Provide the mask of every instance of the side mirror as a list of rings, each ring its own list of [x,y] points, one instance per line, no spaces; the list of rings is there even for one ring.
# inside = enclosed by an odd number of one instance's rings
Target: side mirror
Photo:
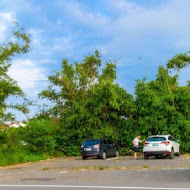
[[[179,140],[175,141],[178,143],[179,143]]]

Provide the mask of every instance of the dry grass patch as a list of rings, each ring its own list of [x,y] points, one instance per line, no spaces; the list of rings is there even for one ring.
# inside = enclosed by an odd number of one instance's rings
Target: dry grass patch
[[[45,171],[46,170],[50,170],[52,168],[48,167],[45,167],[41,169]]]
[[[143,165],[142,168],[145,169],[151,169],[151,167],[146,165]]]
[[[181,155],[182,158],[190,158],[190,153],[185,154]]]
[[[98,169],[101,170],[105,170],[110,168],[107,166],[99,166]]]
[[[77,171],[82,170],[80,171],[91,170],[103,170],[110,169],[110,167],[108,166],[83,166],[79,167],[74,167],[70,170],[75,171]]]
[[[120,161],[122,159],[118,157],[113,160],[115,161]]]

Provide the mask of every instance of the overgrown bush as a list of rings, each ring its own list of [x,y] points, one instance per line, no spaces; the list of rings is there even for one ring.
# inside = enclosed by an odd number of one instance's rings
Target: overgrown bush
[[[0,131],[0,166],[5,166],[15,164],[22,163],[30,161],[37,161],[43,159],[45,159],[49,157],[50,156],[41,152],[35,151],[37,152],[32,152],[29,145],[28,144],[27,145],[22,132],[25,131],[26,131],[27,126],[26,128],[21,128],[7,128]]]
[[[34,119],[29,123],[27,127],[21,128],[20,129],[20,133],[22,133],[22,136],[23,140],[27,145],[31,151],[36,152],[40,152],[47,153],[51,155],[53,155],[55,152],[56,143],[55,136],[56,126],[52,124],[52,121],[47,119],[48,120],[42,120],[44,121]]]

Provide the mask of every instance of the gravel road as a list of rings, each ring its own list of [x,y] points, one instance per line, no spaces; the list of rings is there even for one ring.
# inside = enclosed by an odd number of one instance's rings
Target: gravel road
[[[166,159],[155,159],[145,160],[143,159],[135,160],[131,157],[123,157],[107,159],[108,160],[91,159],[83,161],[80,157],[76,157],[72,158],[59,158],[32,163],[23,164],[4,168],[0,168],[0,189],[10,189],[13,187],[2,187],[1,185],[13,184],[18,185],[59,185],[90,186],[134,187],[162,187],[166,188],[170,187],[181,188],[190,188],[190,157],[185,158],[181,157],[176,157],[172,160]],[[20,186],[14,189],[22,189]],[[29,189],[35,189],[33,187]]]

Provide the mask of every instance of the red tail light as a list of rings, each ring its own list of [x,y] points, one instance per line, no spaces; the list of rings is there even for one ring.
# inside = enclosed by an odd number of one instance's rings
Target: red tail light
[[[98,149],[100,146],[100,144],[96,144],[96,146],[95,144],[93,148]]]
[[[168,141],[164,141],[160,143],[167,145],[165,146],[168,146],[170,142]]]
[[[145,141],[144,146],[146,146],[150,143],[146,142]]]

